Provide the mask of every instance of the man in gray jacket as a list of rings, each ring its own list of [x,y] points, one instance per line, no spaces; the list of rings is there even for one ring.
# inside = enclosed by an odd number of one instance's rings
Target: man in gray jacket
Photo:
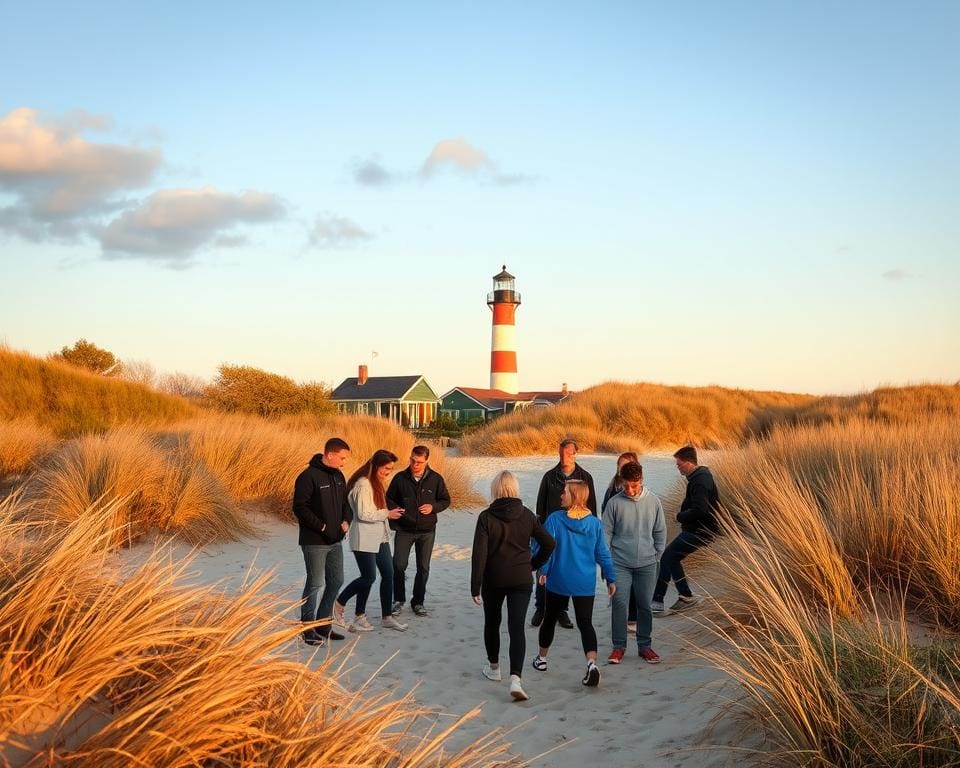
[[[650,664],[660,663],[660,657],[651,647],[653,617],[651,602],[657,579],[658,564],[666,543],[666,525],[661,502],[657,496],[643,487],[642,467],[639,463],[629,462],[619,471],[624,486],[619,493],[610,498],[604,510],[603,523],[607,543],[613,559],[617,585],[624,585],[613,595],[612,616],[612,633],[613,649],[608,658],[609,664],[619,664],[625,655],[627,639],[627,604],[632,590],[637,604],[637,639],[639,656]]]

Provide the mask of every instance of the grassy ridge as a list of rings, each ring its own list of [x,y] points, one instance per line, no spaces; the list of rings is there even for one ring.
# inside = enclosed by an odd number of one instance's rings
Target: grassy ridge
[[[132,765],[174,768],[213,765],[238,767],[324,765],[480,768],[518,764],[506,757],[506,745],[494,734],[458,752],[446,753],[443,742],[459,724],[479,713],[475,708],[450,724],[440,724],[410,696],[373,695],[345,690],[336,680],[343,656],[322,656],[313,669],[303,663],[311,658],[296,641],[301,623],[285,620],[293,607],[270,595],[262,578],[247,584],[236,597],[226,597],[218,586],[182,585],[181,575],[192,567],[190,562],[174,562],[160,549],[133,572],[120,575],[107,555],[109,542],[125,535],[114,526],[118,515],[109,505],[85,511],[69,526],[56,530],[26,518],[16,496],[0,502],[0,649],[0,762],[34,768],[55,765],[125,768]],[[426,736],[414,736],[410,729],[420,721],[437,728]]]
[[[464,454],[504,455],[552,454],[561,439],[572,436],[584,452],[615,452],[674,446],[691,443],[706,447],[719,447],[737,444],[747,433],[747,424],[757,413],[769,409],[785,409],[799,406],[812,400],[812,396],[710,387],[701,388],[609,382],[576,393],[559,406],[518,411],[498,419],[462,440],[461,449]]]
[[[724,644],[700,650],[705,657],[732,676],[747,696],[749,722],[761,725],[775,748],[776,765],[866,768],[960,766],[960,492],[954,479],[960,456],[960,418],[941,415],[906,425],[859,420],[827,426],[785,428],[713,463],[730,517],[712,558],[720,578],[716,616],[707,622]]]
[[[83,370],[62,362],[41,359],[0,346],[0,420],[28,419],[61,437],[71,437],[133,421],[155,424],[188,417],[197,413],[196,408],[184,399],[158,392],[144,385],[106,377]]]

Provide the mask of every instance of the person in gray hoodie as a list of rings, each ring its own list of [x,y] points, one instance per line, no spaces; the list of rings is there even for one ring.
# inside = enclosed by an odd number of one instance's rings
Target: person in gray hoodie
[[[627,602],[632,597],[637,602],[637,639],[639,656],[650,664],[660,663],[661,658],[651,647],[653,618],[651,603],[657,579],[658,564],[666,544],[666,524],[661,502],[657,496],[643,486],[642,466],[636,462],[628,462],[621,469],[622,490],[610,498],[604,509],[603,522],[606,541],[612,556],[617,584],[622,586],[612,597],[612,635],[613,649],[608,658],[609,664],[619,664],[625,655],[627,639]]]

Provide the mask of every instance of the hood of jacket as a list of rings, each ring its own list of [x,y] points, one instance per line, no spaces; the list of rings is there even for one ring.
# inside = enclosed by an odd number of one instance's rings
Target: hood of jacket
[[[648,495],[648,489],[644,486],[641,490],[640,494],[636,496],[632,496],[628,495],[624,489],[621,489],[620,494],[630,501],[637,501],[644,498]]]
[[[322,460],[324,454],[320,453],[316,453],[310,460],[309,465],[312,468],[321,470],[330,473],[338,471],[324,464]]]
[[[506,497],[494,500],[490,505],[487,511],[494,517],[504,522],[509,522],[521,519],[521,515],[531,515],[530,511],[525,508],[522,502],[519,498]]]
[[[570,517],[564,512],[558,516],[559,522],[572,533],[579,535],[586,535],[590,532],[590,528],[596,524],[592,515],[588,515],[582,518],[576,519]]]

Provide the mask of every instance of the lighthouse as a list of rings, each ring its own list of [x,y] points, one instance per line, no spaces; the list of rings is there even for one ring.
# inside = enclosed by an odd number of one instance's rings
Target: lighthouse
[[[521,301],[520,295],[515,289],[515,277],[506,271],[504,264],[502,271],[493,277],[493,291],[488,294],[487,303],[493,311],[491,350],[490,388],[512,394],[517,394],[519,389],[515,329],[515,312]]]

